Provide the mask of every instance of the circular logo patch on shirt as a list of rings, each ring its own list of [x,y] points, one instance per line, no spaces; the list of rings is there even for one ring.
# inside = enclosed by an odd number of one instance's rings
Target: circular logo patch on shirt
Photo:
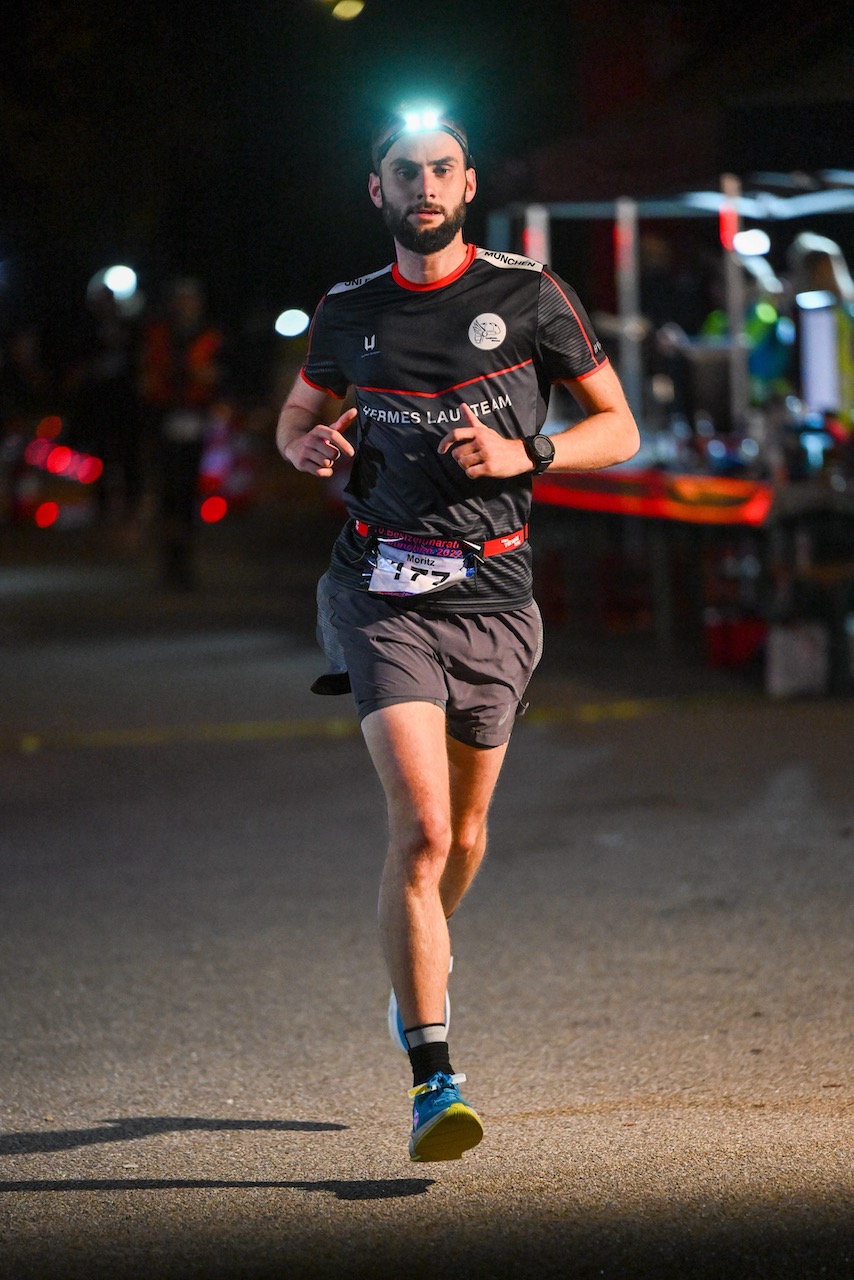
[[[468,331],[469,338],[473,345],[481,349],[493,349],[502,343],[506,336],[507,330],[503,319],[495,313],[482,313],[472,321]]]

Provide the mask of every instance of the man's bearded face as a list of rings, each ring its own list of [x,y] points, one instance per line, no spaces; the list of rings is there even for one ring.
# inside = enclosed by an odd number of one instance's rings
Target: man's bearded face
[[[456,208],[449,212],[442,206],[431,203],[423,203],[401,207],[391,202],[381,185],[382,197],[382,214],[386,225],[394,239],[404,248],[422,255],[436,253],[449,245],[465,223],[467,207],[465,198],[461,199]],[[445,215],[440,224],[434,227],[419,228],[409,220],[410,215],[423,208],[439,210]]]

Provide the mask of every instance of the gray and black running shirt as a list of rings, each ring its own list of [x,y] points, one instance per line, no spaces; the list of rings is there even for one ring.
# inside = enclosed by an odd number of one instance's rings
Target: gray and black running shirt
[[[451,428],[467,425],[460,406],[466,402],[480,420],[507,438],[518,439],[537,432],[545,420],[551,383],[584,379],[608,362],[574,290],[542,264],[512,253],[488,251],[469,245],[464,262],[452,275],[426,286],[403,279],[396,264],[356,280],[335,285],[320,302],[314,317],[302,377],[313,387],[342,399],[352,385],[358,412],[355,459],[344,499],[351,518],[335,544],[329,576],[342,585],[367,588],[364,573],[365,539],[357,533],[354,521],[421,536],[481,543],[525,527],[531,508],[531,473],[507,479],[469,479],[450,452],[438,455],[437,444]],[[531,554],[527,541],[516,550],[484,559],[473,580],[418,598],[417,607],[440,613],[494,612],[525,607],[532,598]]]

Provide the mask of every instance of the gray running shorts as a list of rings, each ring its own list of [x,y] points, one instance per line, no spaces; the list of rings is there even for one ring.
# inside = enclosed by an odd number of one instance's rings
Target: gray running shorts
[[[445,709],[448,735],[466,744],[486,748],[507,743],[517,715],[523,711],[522,697],[542,653],[542,622],[537,604],[496,614],[429,615],[388,601],[380,596],[334,584],[325,575],[319,586],[319,637],[328,656],[339,668],[346,666],[360,720],[382,707],[413,701],[427,701]]]

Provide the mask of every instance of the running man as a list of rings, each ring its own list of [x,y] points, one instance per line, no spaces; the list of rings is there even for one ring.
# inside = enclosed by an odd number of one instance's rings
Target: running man
[[[450,962],[449,919],[472,883],[486,850],[488,809],[524,692],[541,653],[541,619],[534,600],[527,530],[534,473],[596,469],[630,459],[639,445],[638,431],[620,385],[573,290],[544,265],[515,254],[478,249],[463,238],[466,209],[476,194],[477,177],[463,126],[440,112],[400,112],[385,119],[373,137],[368,192],[394,239],[395,262],[380,271],[331,287],[315,312],[305,364],[278,418],[277,448],[296,469],[328,480],[344,455],[354,461],[345,496],[349,518],[335,544],[328,571],[318,584],[319,631],[333,670],[318,682],[318,692],[352,688],[364,738],[385,793],[389,836],[379,895],[379,929],[393,989],[389,1023],[399,1022],[413,1070],[412,1161],[455,1160],[482,1139],[482,1121],[460,1094],[447,1043],[446,988]],[[566,384],[586,415],[576,426],[552,437],[541,434],[552,383]],[[352,388],[356,407],[340,412],[340,402]]]

